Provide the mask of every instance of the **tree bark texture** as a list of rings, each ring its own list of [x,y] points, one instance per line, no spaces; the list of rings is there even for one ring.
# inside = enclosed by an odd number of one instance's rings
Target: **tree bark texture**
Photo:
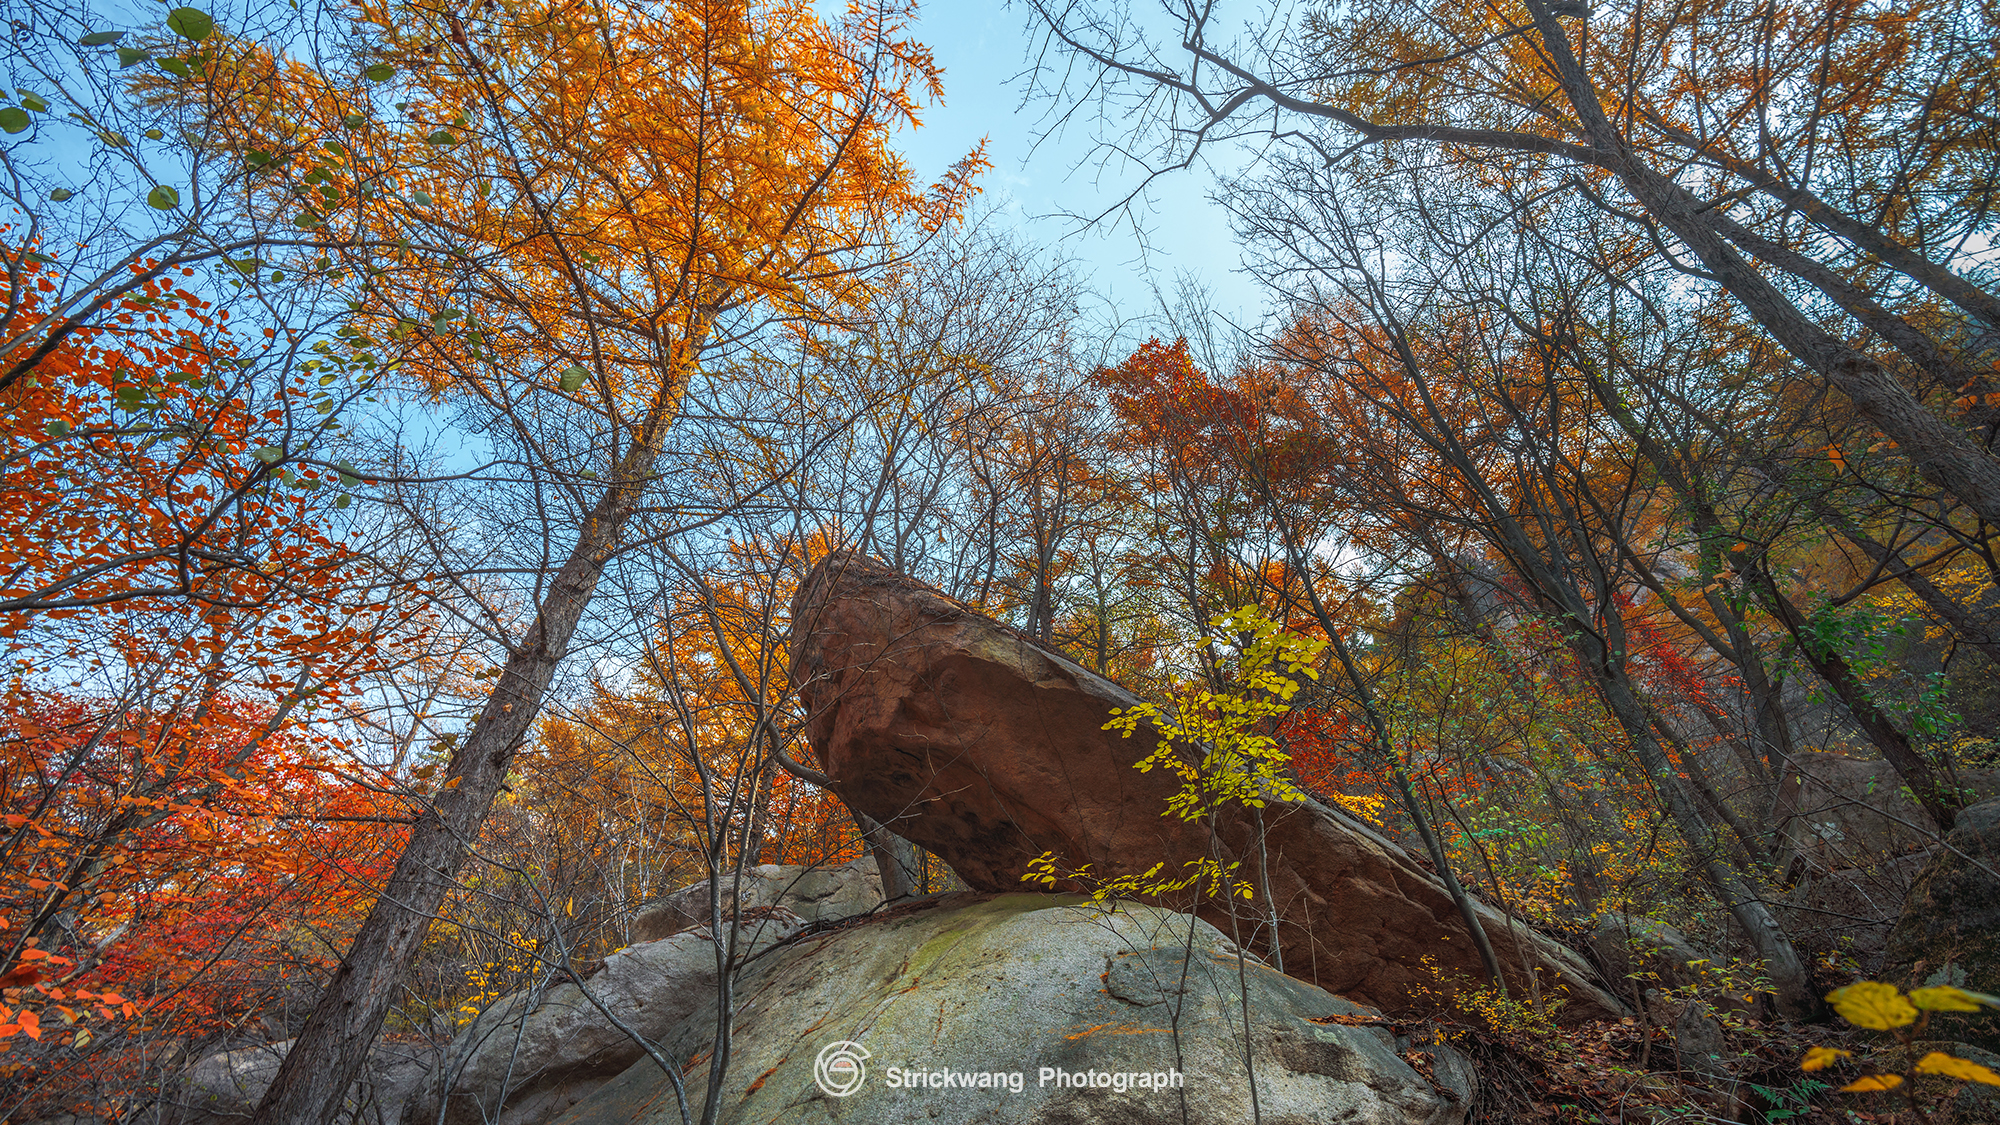
[[[1582,69],[1557,18],[1542,0],[1530,0],[1530,12],[1563,86],[1601,164],[1613,171],[1644,209],[1690,249],[1712,275],[1780,345],[1847,397],[1859,412],[1892,439],[1924,480],[1951,494],[1989,522],[2000,523],[2000,461],[1975,445],[1967,435],[1926,408],[1892,373],[1815,324],[1724,239],[1700,201],[1640,158],[1607,118],[1594,85]]]
[[[635,445],[612,484],[584,519],[575,544],[552,583],[525,642],[506,660],[493,692],[469,732],[452,753],[441,788],[415,820],[409,840],[388,881],[251,1119],[253,1125],[328,1125],[343,1110],[346,1092],[362,1067],[401,988],[402,981],[473,843],[617,544],[620,530],[634,509],[650,478],[654,455],[645,445]]]

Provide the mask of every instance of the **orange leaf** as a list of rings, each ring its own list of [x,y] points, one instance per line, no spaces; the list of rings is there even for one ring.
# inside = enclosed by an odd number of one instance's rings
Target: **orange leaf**
[[[1903,1077],[1893,1074],[1881,1074],[1860,1078],[1840,1088],[1841,1092],[1872,1092],[1892,1089],[1902,1084]]]
[[[2000,1076],[1991,1069],[1966,1059],[1935,1051],[1924,1056],[1915,1066],[1915,1072],[1922,1074],[1937,1074],[1989,1085],[2000,1086]]]

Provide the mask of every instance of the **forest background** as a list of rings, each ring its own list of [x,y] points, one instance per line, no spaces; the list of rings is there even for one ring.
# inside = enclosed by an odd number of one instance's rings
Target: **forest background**
[[[1709,942],[1774,1017],[1816,1019],[1821,993],[1857,975],[1909,883],[1895,856],[1937,840],[2000,757],[2000,576],[1995,183],[1996,21],[1978,3],[1352,4],[1262,12],[1028,3],[1020,80],[953,98],[1022,110],[1103,181],[1070,218],[1130,224],[1157,190],[1214,189],[1261,312],[1220,311],[1198,276],[1103,286],[977,198],[994,155],[973,141],[920,178],[901,153],[947,85],[903,4],[367,3],[94,9],[18,3],[3,82],[6,302],[0,313],[0,629],[9,657],[0,717],[0,1118],[71,1109],[136,1120],[187,1060],[234,1043],[299,1037],[263,1119],[330,1112],[376,1034],[443,1037],[492,1000],[625,944],[636,910],[665,891],[752,863],[839,863],[876,849],[893,888],[941,889],[951,876],[821,788],[786,679],[787,606],[805,568],[842,546],[872,554],[1149,697],[1231,685],[1237,669],[1206,623],[1248,605],[1325,646],[1318,679],[1271,728],[1301,786],[1363,814],[1480,896],[1534,923],[1574,932],[1608,909],[1668,920]],[[1828,835],[1822,775],[1873,762],[1910,812],[1891,850]],[[1856,894],[1831,915],[1799,897],[1836,874]]]

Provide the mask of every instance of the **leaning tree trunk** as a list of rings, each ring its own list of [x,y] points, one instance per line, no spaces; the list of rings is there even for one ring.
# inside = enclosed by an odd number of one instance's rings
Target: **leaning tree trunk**
[[[1814,635],[1807,617],[1785,594],[1755,551],[1729,552],[1724,562],[1742,577],[1752,596],[1791,636],[1805,660],[1840,699],[1859,728],[1912,790],[1914,798],[1941,831],[1949,831],[1964,801],[1878,705],[1852,665],[1834,647]],[[1584,368],[1597,399],[1685,505],[1697,533],[1714,543],[1732,539],[1708,496],[1632,415],[1620,394],[1599,372]]]
[[[1854,408],[1896,443],[1923,480],[1956,497],[1986,521],[2000,523],[2000,460],[1973,443],[1966,433],[1935,414],[1878,362],[1814,323],[1717,230],[1709,208],[1673,180],[1644,162],[1607,117],[1594,85],[1585,74],[1556,15],[1544,0],[1530,0],[1529,12],[1563,88],[1595,152],[1651,217],[1687,246],[1714,278],[1777,343],[1853,402]]]
[[[1713,840],[1715,826],[1702,814],[1684,777],[1656,736],[1649,711],[1629,677],[1622,621],[1613,613],[1596,622],[1577,589],[1547,566],[1518,526],[1504,517],[1499,524],[1524,578],[1570,621],[1568,645],[1591,675],[1601,699],[1626,734],[1636,757],[1652,782],[1665,809],[1695,857],[1697,869],[1719,901],[1741,927],[1766,965],[1780,1012],[1791,1018],[1810,1018],[1821,1010],[1803,961],[1754,879],[1734,867]]]
[[[1802,959],[1753,882],[1720,855],[1711,840],[1712,826],[1704,819],[1679,771],[1656,737],[1644,703],[1629,679],[1622,620],[1612,613],[1599,620],[1577,585],[1547,556],[1485,480],[1479,466],[1458,440],[1457,432],[1432,396],[1423,369],[1397,322],[1385,323],[1400,365],[1408,373],[1429,425],[1417,427],[1428,445],[1450,464],[1489,519],[1491,539],[1540,598],[1567,620],[1570,646],[1584,668],[1589,670],[1600,697],[1619,724],[1689,847],[1697,853],[1698,869],[1722,906],[1738,921],[1767,965],[1780,1011],[1790,1017],[1809,1017],[1820,1010]]]
[[[619,467],[617,477],[583,521],[575,544],[554,580],[525,641],[506,661],[491,697],[449,760],[442,788],[414,822],[408,844],[324,994],[312,1012],[251,1119],[252,1125],[327,1125],[343,1110],[346,1092],[361,1069],[414,958],[475,839],[616,546],[622,526],[634,510],[650,479],[655,452],[643,442],[634,445]]]

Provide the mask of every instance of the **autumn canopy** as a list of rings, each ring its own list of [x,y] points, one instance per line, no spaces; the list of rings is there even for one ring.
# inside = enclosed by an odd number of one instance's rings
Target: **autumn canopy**
[[[854,792],[917,780],[834,777],[793,605],[815,565],[855,558],[1141,699],[1103,722],[1158,743],[1139,764],[1182,785],[1162,807],[1118,811],[1211,847],[1180,872],[1137,853],[1111,866],[1047,849],[1008,880],[1202,915],[1279,972],[1287,954],[1265,816],[1309,800],[1424,875],[1463,941],[1400,1011],[1486,1067],[1492,1120],[1613,1120],[1614,1105],[1740,1121],[1806,1120],[1872,1091],[1914,1115],[1959,1113],[1984,1074],[2000,958],[1951,907],[2000,789],[2000,217],[2000,15],[1977,1],[1353,3],[1282,9],[1032,0],[1020,8],[1022,69],[1005,92],[953,85],[940,61],[966,16],[899,0],[506,0],[91,7],[22,0],[0,94],[0,1121],[183,1120],[204,1059],[283,1044],[239,1115],[263,1125],[356,1120],[387,1046],[441,1059],[506,998],[585,984],[675,890],[774,864],[824,869],[868,858],[887,900],[965,890],[960,874]],[[1145,231],[1152,188],[1205,169],[1263,307],[1224,317],[1190,280],[1114,306],[1025,208],[981,205],[984,141],[925,175],[909,152],[944,99],[1033,113],[1052,150],[1094,138],[1093,168],[1123,199],[1090,232]],[[673,1058],[647,1043],[688,1120],[729,1121],[734,957],[721,891],[703,906],[717,956],[713,1038]],[[1599,978],[1601,1027],[1517,951],[1561,947]]]

